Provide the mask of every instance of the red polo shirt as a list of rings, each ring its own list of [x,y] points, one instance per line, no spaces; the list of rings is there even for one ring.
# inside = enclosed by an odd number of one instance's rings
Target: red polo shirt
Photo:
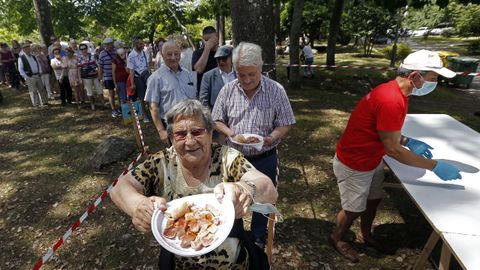
[[[336,153],[339,160],[346,165],[354,170],[363,171],[373,170],[380,162],[385,153],[384,147],[379,136],[378,131],[400,131],[403,125],[408,109],[408,99],[402,92],[396,80],[392,80],[378,86],[361,99],[352,112],[346,128],[336,148]]]

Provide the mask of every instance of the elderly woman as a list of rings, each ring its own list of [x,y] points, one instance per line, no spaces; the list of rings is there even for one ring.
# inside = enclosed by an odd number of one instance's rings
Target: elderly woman
[[[214,124],[208,108],[202,106],[198,100],[183,100],[176,105],[166,114],[167,131],[173,145],[169,149],[165,149],[151,156],[144,162],[119,179],[118,183],[112,191],[111,198],[118,207],[132,217],[132,222],[137,229],[143,232],[149,232],[151,216],[154,210],[154,203],[157,203],[162,211],[166,210],[166,202],[184,196],[205,193],[214,193],[219,200],[232,200],[235,207],[236,218],[240,218],[247,214],[253,197],[256,202],[269,203],[274,203],[278,195],[274,186],[269,178],[255,169],[244,157],[241,153],[224,145],[212,144],[212,135]],[[174,257],[173,261],[177,269],[247,269],[248,258],[238,238],[229,237],[215,250],[201,257]],[[162,249],[160,253],[160,260],[159,265],[162,270],[165,266],[166,250]],[[217,264],[211,265],[214,260]]]

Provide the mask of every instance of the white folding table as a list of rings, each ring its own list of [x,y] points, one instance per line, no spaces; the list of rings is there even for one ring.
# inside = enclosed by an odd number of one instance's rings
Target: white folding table
[[[444,240],[440,262],[440,269],[448,269],[451,251],[465,269],[480,269],[480,208],[480,134],[451,117],[443,114],[409,114],[406,119],[402,131],[403,135],[421,140],[433,147],[432,153],[434,159],[440,159],[455,165],[461,170],[462,180],[442,181],[431,171],[405,165],[387,156],[383,157],[386,163],[398,178],[409,195],[433,228],[433,232],[424,249],[414,269],[422,269],[426,259],[440,237]],[[477,243],[476,245],[470,244],[470,240]]]

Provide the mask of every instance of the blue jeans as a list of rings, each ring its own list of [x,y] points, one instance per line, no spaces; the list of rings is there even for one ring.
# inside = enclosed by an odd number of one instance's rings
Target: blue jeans
[[[304,75],[307,76],[313,75],[313,69],[310,67],[305,67],[304,70]],[[306,58],[305,61],[305,65],[312,65],[314,60],[313,56],[312,58]]]
[[[126,82],[118,81],[117,82],[117,92],[119,96],[120,100],[122,104],[126,102],[127,100],[126,86]]]
[[[270,178],[276,187],[278,160],[276,149],[273,154],[263,158],[255,159],[247,157],[246,158],[256,169],[264,174]],[[259,213],[253,212],[251,225],[251,229],[255,239],[260,238],[264,241],[266,239],[268,218]]]

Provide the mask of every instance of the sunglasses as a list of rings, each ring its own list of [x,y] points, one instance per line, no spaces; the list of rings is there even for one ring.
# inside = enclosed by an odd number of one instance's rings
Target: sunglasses
[[[80,48],[81,51],[86,50],[88,49],[86,48]]]
[[[185,140],[187,136],[189,133],[194,137],[198,137],[202,136],[206,133],[206,129],[204,128],[195,128],[197,129],[192,129],[189,131],[185,130],[174,132],[174,136],[175,140],[180,141]]]

